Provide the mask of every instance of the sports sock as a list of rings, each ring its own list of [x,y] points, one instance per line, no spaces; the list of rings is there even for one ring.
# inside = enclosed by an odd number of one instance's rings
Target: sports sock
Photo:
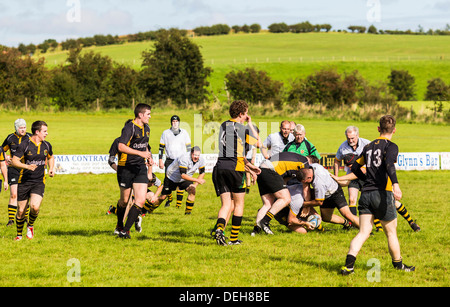
[[[392,265],[393,263],[394,268],[401,269],[403,267],[402,258],[399,259],[401,260],[392,260]]]
[[[194,205],[194,201],[192,201],[188,199],[186,202],[186,207],[185,214],[187,214],[191,213]],[[177,202],[178,203],[178,199]],[[178,206],[178,204],[176,205]]]
[[[316,230],[321,232],[325,231],[325,230],[322,224],[320,224],[316,229]]]
[[[173,200],[173,198],[172,193],[168,195],[168,198],[167,203],[171,203]]]
[[[274,217],[274,216],[269,210],[262,220],[263,223],[267,224],[271,223],[270,222]]]
[[[402,203],[398,209],[397,207],[397,212],[401,215],[402,215],[405,220],[410,224],[413,223],[413,220],[410,215],[408,211],[404,205]]]
[[[381,222],[379,219],[374,219],[374,224],[376,228],[377,231],[382,232],[384,231],[382,227]]]
[[[356,257],[352,255],[348,254],[346,258],[345,267],[349,269],[352,269],[353,268],[356,261]]]
[[[117,214],[117,210],[118,204],[116,206],[112,205],[110,209],[110,212],[113,214]]]
[[[233,216],[232,221],[232,228],[230,236],[230,241],[237,241],[241,226],[243,217],[241,216]]]
[[[216,227],[215,225],[216,230],[219,229],[223,231],[225,230],[225,228],[226,220],[222,218],[218,218],[217,222],[216,223]]]
[[[349,208],[352,214],[356,216],[357,216],[357,209],[356,205],[350,205]]]
[[[35,222],[38,216],[38,213],[33,213],[35,212],[30,211],[28,221],[28,225],[29,227],[33,227],[34,226],[34,222]]]
[[[27,220],[28,219],[30,214],[30,207],[28,206],[26,210],[25,216]]]
[[[24,226],[26,218],[20,219],[16,217],[17,236],[22,236]]]
[[[130,231],[131,228],[140,214],[141,214],[141,208],[139,207],[135,204],[133,204],[128,213],[127,222],[126,220],[125,226],[123,230],[126,231]]]
[[[184,192],[179,190],[177,190],[177,200],[176,207],[179,208],[181,207],[183,199]]]
[[[117,228],[123,228],[124,226],[123,221],[126,210],[126,207],[117,206],[117,220],[118,220],[117,224]]]
[[[17,206],[9,205],[8,206],[8,216],[9,220],[14,220],[16,216],[17,212]]]

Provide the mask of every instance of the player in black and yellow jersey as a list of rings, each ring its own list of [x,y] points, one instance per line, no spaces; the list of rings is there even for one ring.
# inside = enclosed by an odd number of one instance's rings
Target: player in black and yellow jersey
[[[8,165],[8,182],[10,186],[10,196],[8,204],[8,221],[7,226],[13,225],[17,211],[17,194],[18,182],[20,170],[12,166],[11,165],[11,160],[15,151],[20,144],[31,136],[31,134],[26,132],[27,126],[25,119],[18,118],[14,123],[15,132],[7,136],[3,142],[2,147],[6,154],[10,150],[10,156],[5,158]]]
[[[257,147],[261,147],[261,142],[259,136],[252,123],[251,118],[248,114],[248,106],[245,101],[239,100],[233,102],[230,107],[229,111],[231,119],[222,123],[219,134],[219,154],[217,162],[213,170],[212,177],[217,196],[221,199],[221,207],[219,211],[214,233],[214,237],[218,245],[226,245],[226,239],[224,235],[225,226],[230,215],[233,211],[231,236],[229,244],[239,244],[242,242],[238,238],[243,216],[245,191],[246,191],[246,171],[250,172],[254,179],[261,170],[249,162],[245,157],[245,152],[246,144],[253,145]],[[247,122],[247,127],[243,124]]]
[[[148,123],[151,116],[151,107],[146,104],[138,104],[134,110],[135,118],[134,120],[126,122],[118,142],[118,149],[121,154],[117,169],[117,177],[120,189],[120,198],[117,210],[117,217],[118,221],[116,227],[119,231],[119,237],[124,238],[130,238],[129,232],[132,225],[140,214],[145,203],[148,184],[148,173],[147,164],[153,165],[152,154],[148,149],[150,130]],[[127,203],[130,198],[132,188],[134,192],[134,203],[128,213],[128,217],[124,226],[123,220],[126,210]]]
[[[363,152],[352,166],[351,170],[358,178],[364,181],[358,209],[360,216],[360,228],[359,232],[351,242],[345,265],[341,270],[341,274],[348,275],[354,272],[354,265],[357,255],[365,242],[369,237],[372,230],[373,219],[376,218],[380,220],[388,241],[388,246],[394,268],[406,271],[414,271],[416,267],[403,264],[400,249],[399,241],[397,235],[397,214],[395,204],[395,200],[399,201],[402,197],[402,192],[399,185],[396,173],[395,164],[398,154],[398,146],[391,141],[393,135],[396,131],[396,122],[394,116],[386,115],[381,118],[379,127],[380,137],[364,147]],[[365,165],[366,167],[365,175],[360,168]]]
[[[286,184],[288,180],[295,178],[299,169],[303,169],[309,165],[306,157],[294,152],[281,152],[262,162],[260,166],[261,172],[257,180],[259,191],[263,204],[262,208],[258,211],[254,232],[259,232],[258,227],[268,234],[273,234],[269,224],[276,214],[289,205],[291,198],[289,191]]]
[[[24,141],[19,145],[14,153],[12,160],[12,165],[20,170],[18,185],[18,210],[16,218],[17,236],[15,240],[18,241],[22,239],[22,234],[25,221],[25,210],[28,204],[30,208],[27,230],[27,238],[31,240],[34,236],[34,224],[38,216],[43,198],[45,189],[45,171],[47,163],[49,167],[48,175],[52,178],[55,174],[55,166],[52,145],[44,139],[48,136],[48,127],[46,123],[42,121],[37,121],[32,124],[32,131],[33,135],[28,139]]]

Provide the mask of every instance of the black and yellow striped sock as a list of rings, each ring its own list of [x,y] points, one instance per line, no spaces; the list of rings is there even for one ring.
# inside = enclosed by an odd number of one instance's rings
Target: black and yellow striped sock
[[[22,236],[24,226],[25,222],[26,219],[24,218],[20,219],[16,217],[17,236]]]
[[[177,190],[177,200],[176,207],[179,208],[181,207],[183,199],[184,192],[179,190]]]
[[[30,207],[28,206],[26,210],[25,216],[28,221],[30,214]]]
[[[35,222],[37,218],[39,213],[35,213],[30,211],[29,213],[28,224],[29,227],[33,227]]]
[[[168,199],[167,202],[171,203],[173,200],[173,198],[172,193],[168,195]]]
[[[379,219],[374,219],[374,224],[376,228],[376,229],[378,232],[382,232],[384,231],[382,227],[381,222]]]
[[[186,202],[185,216],[187,214],[191,214],[194,204],[194,201],[192,201],[188,199]],[[178,200],[177,202],[177,207],[178,205]]]
[[[225,219],[221,218],[218,218],[217,222],[216,223],[215,229],[217,230],[219,229],[223,231],[225,230],[225,226],[226,222]]]
[[[8,216],[9,220],[14,220],[16,216],[17,212],[17,206],[9,205],[8,206]]]
[[[404,205],[402,204],[401,203],[399,208],[397,208],[397,212],[410,224],[413,223],[413,220],[410,215],[408,211]]]
[[[274,216],[269,210],[262,220],[264,222],[266,223],[264,224],[269,224],[270,222],[274,217]]]
[[[325,230],[322,224],[320,224],[316,229],[317,231],[324,232]]]
[[[232,221],[232,228],[230,236],[230,241],[232,241],[233,242],[238,240],[238,236],[240,231],[241,226],[243,217],[241,216],[233,216]]]

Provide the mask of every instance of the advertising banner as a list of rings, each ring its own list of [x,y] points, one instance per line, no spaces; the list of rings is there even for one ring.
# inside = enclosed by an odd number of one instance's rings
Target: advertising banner
[[[397,160],[396,169],[399,170],[440,170],[440,153],[414,153],[399,153]]]

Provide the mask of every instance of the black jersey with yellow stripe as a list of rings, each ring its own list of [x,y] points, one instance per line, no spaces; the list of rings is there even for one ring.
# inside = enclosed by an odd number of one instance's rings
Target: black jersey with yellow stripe
[[[145,124],[141,126],[130,120],[126,122],[118,142],[122,143],[131,148],[140,151],[146,151],[149,146],[149,141],[150,129],[149,125]],[[130,155],[122,153],[118,162],[118,166],[138,165],[145,164],[145,159],[139,156],[135,155]]]
[[[7,136],[4,141],[1,147],[2,147],[5,153],[7,153],[9,149],[10,153],[11,158],[12,157],[17,149],[17,148],[23,141],[28,140],[31,135],[30,133],[26,133],[24,136],[20,136],[14,132]]]
[[[220,169],[226,169],[245,172],[245,166],[244,161],[247,145],[255,145],[257,142],[257,138],[252,133],[250,129],[242,124],[231,119],[222,123],[219,134],[219,154],[216,167]]]
[[[270,157],[269,161],[272,165],[274,169],[277,173],[283,177],[288,177],[295,176],[297,171],[310,166],[306,157],[297,153],[291,152],[281,152]]]
[[[18,183],[31,182],[45,182],[45,171],[47,159],[53,156],[53,152],[51,144],[49,142],[43,141],[37,144],[29,138],[22,142],[16,149],[14,156],[18,157],[24,164],[31,165],[37,165],[37,168],[33,171],[21,169]]]
[[[398,147],[396,144],[385,138],[380,137],[365,146],[360,156],[352,166],[352,170],[359,178],[364,180],[362,191],[384,190],[388,191],[392,191],[392,184],[398,183],[396,174],[395,165],[399,151]],[[360,172],[360,168],[365,165],[366,167],[366,173],[365,175]]]

